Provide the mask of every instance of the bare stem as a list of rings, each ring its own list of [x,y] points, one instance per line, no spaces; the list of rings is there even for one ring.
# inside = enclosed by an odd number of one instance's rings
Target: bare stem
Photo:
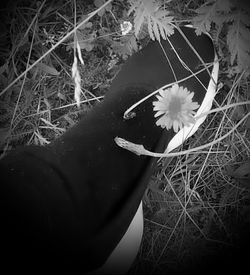
[[[166,157],[174,157],[191,153],[200,150],[202,150],[208,147],[212,146],[226,138],[236,130],[244,121],[249,115],[250,117],[250,113],[248,113],[226,134],[217,139],[216,139],[209,143],[193,148],[179,152],[171,153],[160,153],[152,152],[144,148],[144,146],[140,144],[136,144],[119,137],[115,137],[115,141],[118,146],[122,148],[130,151],[138,155],[145,155],[159,158]]]

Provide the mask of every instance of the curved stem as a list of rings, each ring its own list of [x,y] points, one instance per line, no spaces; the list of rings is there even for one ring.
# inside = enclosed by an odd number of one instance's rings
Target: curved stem
[[[174,157],[191,153],[212,146],[226,138],[238,128],[250,114],[250,112],[244,116],[228,133],[215,140],[211,142],[191,149],[173,153],[160,153],[152,152],[144,148],[144,146],[140,144],[136,144],[128,141],[122,138],[118,137],[114,139],[117,145],[122,148],[130,151],[138,155],[145,155],[159,158],[166,157]]]

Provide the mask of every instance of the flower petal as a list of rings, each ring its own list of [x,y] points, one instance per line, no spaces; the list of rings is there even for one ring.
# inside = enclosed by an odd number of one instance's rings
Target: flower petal
[[[194,115],[196,114],[195,110],[200,106],[197,102],[193,102],[192,100],[194,96],[194,92],[190,92],[186,87],[179,86],[176,82],[171,88],[165,90],[161,89],[159,90],[159,94],[155,97],[159,100],[153,102],[153,110],[157,113],[155,113],[154,117],[161,117],[156,121],[156,125],[168,130],[173,127],[174,132],[178,132],[184,125],[188,126],[195,123]]]

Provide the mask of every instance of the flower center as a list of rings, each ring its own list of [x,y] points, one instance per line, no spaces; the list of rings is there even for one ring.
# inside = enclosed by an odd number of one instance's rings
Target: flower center
[[[168,109],[170,118],[172,119],[176,119],[177,118],[179,113],[180,113],[182,109],[181,106],[182,108],[182,103],[180,98],[175,96],[174,95],[171,99],[171,102],[169,103],[169,107]]]

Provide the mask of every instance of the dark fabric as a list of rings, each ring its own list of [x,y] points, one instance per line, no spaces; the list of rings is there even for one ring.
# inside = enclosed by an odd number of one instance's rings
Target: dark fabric
[[[167,41],[161,42],[171,63],[171,68],[158,42],[150,42],[148,46],[130,58],[114,80],[108,93],[103,101],[94,108],[76,125],[59,138],[46,147],[25,147],[15,150],[0,162],[1,188],[1,248],[5,252],[1,259],[1,265],[7,267],[10,271],[17,270],[21,272],[36,274],[43,272],[57,274],[81,274],[102,265],[125,233],[139,205],[156,161],[148,157],[139,156],[118,147],[114,142],[114,138],[118,136],[143,145],[149,150],[162,151],[174,134],[172,130],[166,131],[155,125],[152,103],[153,97],[136,108],[136,116],[128,120],[123,120],[123,114],[126,109],[153,90],[174,81],[173,69],[178,80],[191,74],[182,65]],[[197,37],[192,29],[182,28],[186,35],[206,63],[214,60],[214,52],[212,42],[207,36],[203,35]],[[176,30],[174,35],[169,38],[181,57],[194,72],[201,69],[200,62],[183,38]],[[180,84],[195,92],[194,101],[201,103],[206,92],[198,80],[193,77]],[[207,87],[210,77],[206,71],[198,75],[199,80]]]

